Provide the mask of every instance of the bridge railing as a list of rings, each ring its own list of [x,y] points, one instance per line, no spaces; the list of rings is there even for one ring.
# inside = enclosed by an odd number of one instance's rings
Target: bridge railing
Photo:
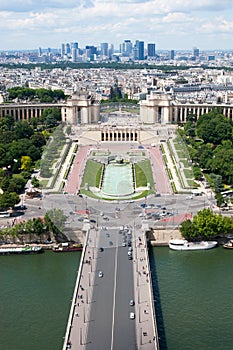
[[[86,233],[85,241],[84,244],[81,257],[78,273],[76,281],[73,295],[72,300],[71,309],[70,307],[70,312],[67,323],[67,327],[62,350],[66,350],[67,348],[67,344],[69,340],[72,326],[72,322],[74,315],[75,305],[75,301],[77,298],[78,288],[79,288],[82,271],[83,263],[87,247],[87,243],[89,238],[89,229]]]

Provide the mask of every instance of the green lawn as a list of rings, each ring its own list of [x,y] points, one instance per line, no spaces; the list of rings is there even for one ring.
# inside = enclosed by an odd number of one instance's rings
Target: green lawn
[[[186,178],[191,179],[193,178],[193,171],[190,169],[185,169],[183,170]]]
[[[153,176],[152,174],[151,165],[149,160],[145,160],[141,162],[136,164],[135,165],[136,183],[136,187],[147,186],[147,183],[150,183],[152,191],[153,193],[154,185]]]
[[[82,181],[80,193],[82,193],[94,198],[99,198],[95,194],[91,192],[84,189],[86,183],[92,187],[98,187],[101,179],[101,175],[103,170],[103,165],[92,160],[88,160],[85,168],[84,175]],[[144,197],[151,193],[154,193],[154,184],[152,172],[150,162],[149,160],[145,160],[135,165],[136,183],[137,187],[147,186],[147,183],[150,183],[151,187],[151,190],[147,190],[140,194],[132,197],[135,199]]]
[[[189,168],[190,166],[188,161],[184,159],[181,159],[180,162],[183,163],[184,168]]]
[[[102,171],[103,165],[94,161],[90,160],[88,160],[86,164],[86,165],[83,178],[82,177],[82,182],[81,187],[84,187],[87,182],[89,186],[95,187],[99,187],[100,179]]]

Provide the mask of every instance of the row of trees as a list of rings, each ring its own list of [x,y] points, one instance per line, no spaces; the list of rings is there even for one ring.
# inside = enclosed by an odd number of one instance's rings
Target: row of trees
[[[182,223],[180,230],[182,235],[185,239],[193,241],[194,240],[212,239],[216,237],[223,237],[233,233],[233,217],[223,217],[222,215],[213,213],[209,208],[198,212],[197,216],[194,216],[192,222],[191,220],[187,220]]]
[[[231,120],[222,115],[220,111],[217,109],[201,116],[197,121],[195,115],[189,115],[187,118],[187,122],[184,126],[183,130],[180,130],[180,134],[185,140],[189,147],[189,153],[193,163],[196,165],[195,174],[199,179],[200,173],[197,168],[201,168],[205,173],[211,175],[209,177],[214,185],[216,192],[219,193],[222,189],[224,184],[230,185],[233,184],[233,124]]]
[[[23,101],[23,100],[30,101],[38,101],[42,103],[49,103],[61,101],[64,101],[67,97],[61,89],[53,90],[41,88],[37,89],[34,89],[26,87],[14,87],[8,89],[8,98],[9,100],[13,100],[17,99]]]
[[[27,220],[28,221],[18,223],[11,227],[0,229],[0,239],[5,240],[9,239],[10,241],[14,241],[18,240],[20,241],[25,240],[29,243],[31,241],[36,241],[34,240],[40,241],[43,239],[54,237],[54,240],[58,241],[63,239],[63,233],[65,222],[67,218],[61,209],[52,209],[47,211],[44,218],[35,218]]]
[[[64,145],[66,141],[65,136],[63,132],[62,126],[60,124],[54,131],[51,138],[49,143],[48,143],[46,148],[44,151],[43,158],[41,159],[40,166],[40,172],[41,176],[47,178],[51,176],[51,166],[55,160],[59,157],[61,149]]]
[[[34,168],[39,167],[40,159],[52,130],[60,122],[61,114],[59,109],[46,109],[40,118],[32,118],[29,122],[25,121],[15,121],[12,116],[5,116],[0,119],[0,190],[0,209],[6,210],[12,207],[19,202],[19,195],[22,191]],[[38,185],[38,182],[34,183]]]

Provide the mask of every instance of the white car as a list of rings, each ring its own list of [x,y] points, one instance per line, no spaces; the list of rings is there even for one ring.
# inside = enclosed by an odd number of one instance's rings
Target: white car
[[[130,313],[130,319],[135,319],[135,313],[131,312]]]
[[[103,277],[103,272],[101,271],[100,270],[98,275],[100,279],[101,278]]]
[[[185,198],[187,199],[193,199],[193,195],[190,195]]]
[[[133,299],[130,299],[129,304],[130,306],[134,306],[135,303]]]

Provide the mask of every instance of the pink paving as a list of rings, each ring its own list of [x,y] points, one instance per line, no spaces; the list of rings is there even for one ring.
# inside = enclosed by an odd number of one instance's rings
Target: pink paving
[[[74,160],[73,165],[68,178],[64,191],[70,194],[77,194],[80,188],[83,174],[87,159],[87,156],[90,149],[90,146],[82,146],[84,147],[79,147]]]
[[[159,220],[159,223],[170,223],[168,222],[177,223],[182,223],[182,222],[187,220],[190,219],[190,220],[192,219],[192,215],[189,213],[185,213],[183,214],[182,214],[170,217],[164,218]]]
[[[172,193],[172,192],[167,175],[164,164],[163,160],[159,147],[153,147],[149,149],[151,156],[151,163],[154,180],[156,184],[155,186],[158,192],[162,194],[167,193]]]

